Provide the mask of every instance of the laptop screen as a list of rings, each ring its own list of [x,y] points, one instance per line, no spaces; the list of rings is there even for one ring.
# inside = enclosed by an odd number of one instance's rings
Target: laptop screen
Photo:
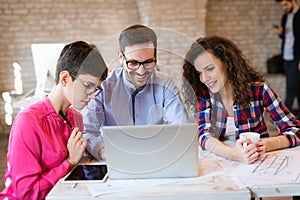
[[[168,124],[156,125],[128,126],[111,126],[103,127],[103,133],[109,177],[111,179],[125,179],[148,178],[170,178],[193,177],[198,176],[198,148],[197,125],[193,123],[189,124],[182,124],[166,125]]]

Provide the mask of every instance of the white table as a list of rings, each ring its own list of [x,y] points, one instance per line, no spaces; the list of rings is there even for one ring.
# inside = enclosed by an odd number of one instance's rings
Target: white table
[[[245,200],[250,199],[250,193],[248,189],[239,189],[235,183],[231,179],[227,177],[215,176],[209,177],[200,177],[192,180],[176,182],[165,185],[160,185],[142,189],[135,191],[129,191],[119,192],[111,194],[107,194],[96,197],[94,199],[111,200],[138,200],[142,199],[153,200],[180,200],[184,199],[195,200],[206,200],[210,199],[219,200]],[[68,199],[76,200],[79,199],[89,199],[93,198],[85,184],[80,183],[74,188],[75,184],[66,184],[58,183],[51,191],[46,198],[47,200]]]
[[[249,188],[251,192],[251,196],[254,197],[267,197],[292,196],[300,196],[300,184],[275,184],[273,185],[257,186]]]
[[[300,198],[300,184],[292,183],[294,184],[276,184],[272,185],[256,186],[250,187],[251,196],[254,197],[266,197],[293,196],[298,196],[293,198],[299,200]],[[295,151],[300,153],[300,146],[297,146],[297,147],[289,149],[287,150]]]
[[[136,200],[141,199],[154,200],[172,200],[192,199],[202,200],[200,199],[229,200],[244,200],[256,197],[300,196],[300,184],[295,183],[293,184],[277,184],[258,186],[253,186],[241,189],[229,176],[210,175],[201,176],[197,178],[186,181],[173,182],[165,185],[158,185],[135,190],[111,193],[95,197],[95,199],[112,200]],[[63,184],[58,182],[48,195],[46,198],[47,200],[66,199],[88,199],[93,198],[86,185],[87,184],[79,183],[74,188],[74,184]],[[300,151],[300,147],[289,149],[293,151]],[[207,162],[205,159],[201,162]],[[208,162],[210,168],[212,167]]]

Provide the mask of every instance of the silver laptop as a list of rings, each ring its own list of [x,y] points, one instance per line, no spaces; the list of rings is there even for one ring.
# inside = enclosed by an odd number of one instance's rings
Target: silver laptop
[[[171,178],[194,177],[198,176],[198,148],[197,125],[193,123],[194,124],[160,125],[126,126],[111,126],[103,127],[103,134],[106,153],[106,160],[108,168],[108,174],[110,179],[135,179],[158,178]]]

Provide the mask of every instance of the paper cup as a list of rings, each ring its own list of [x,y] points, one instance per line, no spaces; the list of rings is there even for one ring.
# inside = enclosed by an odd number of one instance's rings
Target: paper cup
[[[260,139],[260,134],[253,132],[244,132],[246,133],[241,133],[240,136],[241,139],[246,138],[244,139],[248,138],[253,144],[256,144]],[[243,144],[243,146],[247,146],[247,142],[246,144]]]

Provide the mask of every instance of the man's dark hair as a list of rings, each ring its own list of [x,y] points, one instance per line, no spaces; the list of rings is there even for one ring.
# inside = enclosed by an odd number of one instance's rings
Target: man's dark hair
[[[97,48],[94,44],[89,44],[83,41],[76,41],[65,46],[62,51],[58,60],[56,68],[56,78],[55,80],[57,85],[59,78],[59,73],[65,70],[68,71],[72,76],[73,74],[72,80],[77,76],[81,74],[89,74],[93,76],[98,77],[102,81],[106,79],[108,70],[103,58]]]
[[[138,24],[130,26],[122,31],[119,37],[119,47],[121,52],[124,52],[126,46],[130,46],[136,44],[141,44],[151,42],[153,43],[155,49],[155,53],[156,55],[157,43],[157,38],[156,34],[153,30],[146,26]]]

